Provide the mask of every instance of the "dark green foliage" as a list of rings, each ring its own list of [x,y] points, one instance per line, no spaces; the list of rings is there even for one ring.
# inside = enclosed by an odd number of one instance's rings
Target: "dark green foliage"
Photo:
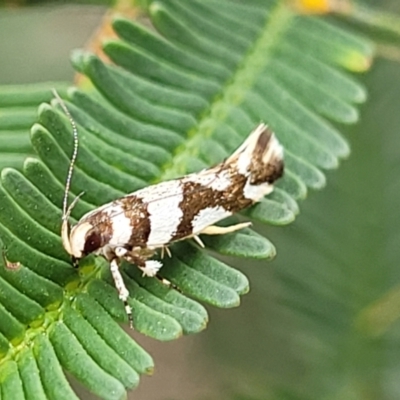
[[[341,69],[361,70],[366,68],[371,52],[369,43],[322,20],[296,16],[282,1],[190,1],[166,0],[148,3],[149,16],[158,33],[121,18],[115,18],[114,28],[121,39],[105,42],[104,51],[116,65],[107,65],[96,55],[79,52],[73,54],[74,67],[89,78],[94,87],[86,91],[75,88],[60,91],[78,126],[80,146],[72,183],[70,201],[81,192],[86,193],[71,214],[77,221],[85,211],[152,183],[176,177],[220,161],[229,155],[261,120],[269,124],[285,147],[286,170],[274,193],[244,214],[246,218],[277,225],[289,224],[299,211],[297,200],[305,198],[308,188],[319,189],[325,185],[324,169],[337,168],[340,159],[350,154],[347,142],[325,117],[348,124],[358,119],[357,104],[366,98],[364,89]],[[5,109],[0,118],[0,150],[9,158],[2,158],[1,166],[18,167],[2,169],[0,185],[0,233],[6,257],[0,268],[0,352],[4,357],[0,372],[2,398],[10,398],[10,387],[16,387],[13,399],[32,398],[31,391],[37,390],[38,398],[76,399],[62,372],[62,366],[96,394],[104,399],[119,399],[139,383],[139,374],[153,372],[152,359],[113,321],[126,322],[126,314],[115,289],[106,263],[92,257],[84,260],[79,270],[74,270],[62,246],[59,233],[63,190],[72,148],[71,127],[68,120],[51,98],[51,90],[0,88],[0,105]],[[184,242],[171,247],[173,258],[164,260],[162,274],[176,284],[184,294],[168,289],[155,280],[143,278],[134,266],[124,265],[124,278],[131,295],[129,302],[133,309],[135,330],[159,340],[169,340],[205,329],[208,318],[205,308],[188,296],[219,307],[235,307],[249,288],[246,277],[192,243]],[[275,248],[268,240],[250,228],[225,236],[203,238],[207,248],[221,254],[246,258],[269,259],[275,255]],[[31,132],[32,149],[26,139],[27,129],[34,123]],[[37,119],[35,110],[41,101],[51,102],[40,105]],[[22,165],[20,159],[33,154]]]

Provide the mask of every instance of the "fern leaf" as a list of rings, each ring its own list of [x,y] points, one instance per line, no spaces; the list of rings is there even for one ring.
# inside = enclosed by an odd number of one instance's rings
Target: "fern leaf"
[[[320,19],[298,16],[284,2],[251,0],[245,4],[234,1],[149,1],[147,12],[157,33],[121,17],[114,18],[113,27],[120,38],[106,41],[103,50],[114,63],[109,65],[96,55],[80,51],[73,54],[74,67],[89,79],[92,85],[88,90],[73,88],[61,92],[79,128],[80,147],[69,199],[85,190],[85,195],[72,212],[77,220],[84,212],[149,184],[191,172],[224,159],[260,120],[269,124],[285,146],[286,173],[274,193],[244,214],[249,218],[265,223],[284,225],[292,222],[299,211],[298,201],[306,196],[307,188],[320,189],[327,183],[322,169],[337,168],[340,159],[350,154],[347,142],[328,119],[345,123],[355,122],[358,117],[357,105],[366,98],[365,89],[342,69],[359,71],[368,67],[372,53],[370,44],[363,39]],[[0,269],[0,351],[3,356],[0,377],[3,394],[15,386],[15,398],[24,398],[24,394],[36,389],[39,397],[76,399],[61,369],[67,370],[94,393],[105,399],[124,399],[125,391],[138,385],[139,374],[151,373],[153,366],[150,356],[125,334],[115,321],[126,322],[126,314],[114,288],[108,267],[102,260],[88,257],[78,271],[73,269],[62,247],[59,235],[63,189],[71,151],[72,139],[68,120],[54,104],[41,104],[38,119],[33,112],[40,101],[50,101],[49,92],[32,87],[26,94],[15,88],[0,89],[0,104],[5,110],[0,119],[0,147],[6,155],[4,166],[15,167],[28,155],[21,169],[4,168],[1,175],[0,196],[0,232],[6,257]],[[204,307],[187,296],[218,307],[235,307],[249,288],[247,279],[243,274],[190,243],[180,243],[172,248],[174,257],[164,263],[163,275],[179,286],[185,295],[166,289],[158,282],[143,278],[135,268],[124,265],[124,278],[130,291],[135,327],[140,332],[159,340],[169,340],[204,329],[208,318]],[[276,251],[271,242],[250,228],[221,237],[204,239],[207,247],[220,254],[259,259],[272,259]],[[31,137],[32,150],[23,134],[33,122]],[[23,106],[22,110],[13,110],[14,105]]]

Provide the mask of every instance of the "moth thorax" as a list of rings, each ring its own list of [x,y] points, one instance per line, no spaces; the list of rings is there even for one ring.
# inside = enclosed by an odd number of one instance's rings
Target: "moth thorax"
[[[94,226],[87,222],[82,222],[84,223],[79,223],[72,228],[70,235],[70,246],[72,255],[76,258],[81,258],[88,254],[96,252],[99,249],[104,246],[104,242],[102,234],[99,228]]]

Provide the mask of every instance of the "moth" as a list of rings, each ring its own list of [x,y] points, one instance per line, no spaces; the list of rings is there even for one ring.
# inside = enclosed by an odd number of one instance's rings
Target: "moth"
[[[61,232],[63,247],[76,261],[92,253],[104,257],[110,264],[111,273],[120,298],[124,303],[129,322],[132,327],[132,311],[128,301],[129,294],[120,271],[120,265],[123,260],[136,265],[146,276],[158,278],[167,285],[172,285],[159,274],[163,262],[150,259],[158,251],[170,253],[168,246],[175,242],[192,238],[202,247],[204,247],[199,235],[219,235],[236,231],[249,226],[250,222],[240,223],[226,227],[214,225],[219,221],[256,203],[273,190],[273,183],[282,176],[284,171],[283,148],[272,131],[262,123],[257,126],[238,149],[225,160],[213,167],[172,180],[149,186],[108,203],[84,215],[75,226],[71,227],[69,223],[69,215],[79,196],[67,207],[67,198],[78,147],[77,128],[65,105],[59,97],[58,98],[73,127],[75,147],[67,179]]]

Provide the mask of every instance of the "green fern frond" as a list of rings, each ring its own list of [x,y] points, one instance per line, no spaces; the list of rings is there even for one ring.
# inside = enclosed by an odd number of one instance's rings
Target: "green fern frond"
[[[349,155],[349,145],[328,119],[345,123],[355,122],[358,117],[357,104],[366,99],[365,89],[342,69],[363,70],[369,65],[372,51],[368,42],[323,20],[296,15],[283,1],[190,1],[165,0],[150,2],[147,11],[156,32],[121,17],[115,18],[113,26],[120,38],[104,43],[104,51],[114,64],[107,64],[94,54],[76,51],[73,56],[74,67],[89,78],[93,86],[88,90],[72,88],[62,92],[67,106],[79,126],[80,146],[71,189],[71,199],[84,190],[85,195],[72,212],[77,221],[84,212],[152,183],[176,177],[220,161],[231,153],[260,120],[269,123],[285,147],[286,172],[273,194],[245,213],[246,217],[264,223],[283,225],[290,223],[299,211],[298,201],[306,196],[308,188],[319,189],[327,183],[322,169],[337,168],[340,159]],[[63,367],[98,396],[107,399],[124,399],[125,391],[138,385],[140,374],[151,373],[153,366],[150,356],[125,333],[116,322],[126,322],[125,310],[118,298],[108,267],[103,260],[88,256],[78,271],[73,269],[60,240],[61,203],[72,146],[71,128],[67,118],[57,107],[47,103],[40,105],[38,119],[33,112],[39,102],[50,100],[50,91],[31,91],[31,96],[12,89],[0,89],[0,103],[5,111],[0,119],[0,129],[6,133],[0,135],[0,147],[4,154],[14,154],[1,165],[18,166],[22,156],[25,160],[22,169],[4,168],[1,174],[0,199],[0,236],[4,244],[6,262],[0,269],[0,349],[2,356],[0,379],[3,398],[29,398],[34,390],[38,398],[76,398],[62,372]],[[205,329],[208,317],[204,307],[192,298],[220,307],[235,307],[249,287],[244,275],[191,243],[185,242],[172,246],[173,258],[166,261],[161,273],[181,288],[184,294],[165,288],[155,280],[142,278],[135,267],[124,265],[124,278],[131,295],[129,302],[133,309],[135,329],[158,340],[169,340]],[[205,238],[206,247],[220,254],[257,259],[271,259],[276,252],[271,242],[250,228],[221,237]],[[31,132],[32,151],[22,133],[34,122]],[[15,111],[11,107],[23,105],[25,109]]]

